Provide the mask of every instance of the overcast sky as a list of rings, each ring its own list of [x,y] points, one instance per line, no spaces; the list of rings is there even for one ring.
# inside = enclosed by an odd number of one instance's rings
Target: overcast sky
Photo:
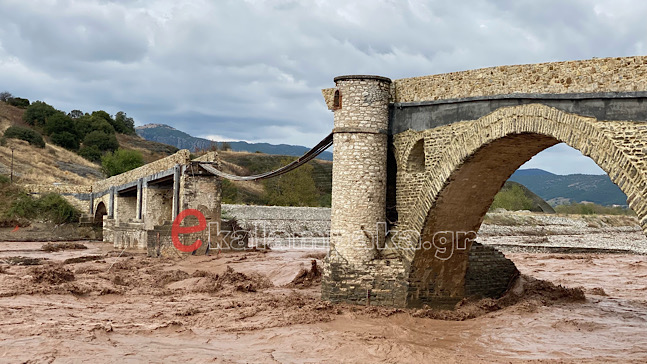
[[[47,0],[0,0],[0,89],[33,100],[42,100],[62,110],[106,110],[113,115],[121,109],[136,120],[136,124],[165,123],[196,136],[312,146],[331,131],[333,115],[325,106],[319,89],[332,87],[334,76],[346,74],[377,74],[395,79],[499,65],[621,56],[644,55],[647,51],[646,2],[638,0],[587,1],[543,0],[462,1],[328,0],[249,0],[169,1]],[[541,168],[557,173],[602,173],[592,161],[586,161],[578,152],[559,147],[535,158],[527,167]]]

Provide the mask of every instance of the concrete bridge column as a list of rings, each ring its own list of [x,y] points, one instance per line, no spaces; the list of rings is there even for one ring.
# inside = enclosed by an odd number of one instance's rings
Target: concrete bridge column
[[[114,187],[110,187],[109,194],[109,199],[108,216],[109,220],[114,218],[115,206],[115,189]]]
[[[89,195],[89,211],[88,211],[90,215],[94,215],[94,194],[92,191]]]
[[[401,264],[380,258],[380,248],[384,246],[386,214],[387,157],[390,90],[391,79],[377,76],[343,76],[335,78],[334,137],[330,253],[326,259],[322,287],[322,298],[334,301],[340,301],[389,305],[403,305],[406,289],[397,283],[404,281]]]
[[[136,216],[137,220],[142,220],[143,215],[142,211],[143,199],[143,180],[144,179],[140,178],[137,183],[137,197]]]
[[[174,221],[177,216],[180,212],[180,190],[181,170],[181,166],[176,164],[174,168],[173,183],[173,192],[172,197],[173,195],[172,210],[172,221]]]

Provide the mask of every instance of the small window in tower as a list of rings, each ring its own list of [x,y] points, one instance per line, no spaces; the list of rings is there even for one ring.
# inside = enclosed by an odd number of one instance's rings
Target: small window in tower
[[[339,90],[335,90],[333,102],[333,110],[341,109],[341,105],[342,101],[341,98],[341,94]]]

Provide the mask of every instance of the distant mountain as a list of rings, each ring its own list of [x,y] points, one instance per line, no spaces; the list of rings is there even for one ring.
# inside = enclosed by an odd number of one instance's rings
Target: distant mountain
[[[570,202],[591,202],[602,205],[627,205],[626,196],[610,179],[608,175],[586,175],[582,174],[560,175],[556,175],[540,169],[526,169],[517,171],[508,179],[522,184],[548,202],[554,204]]]
[[[198,149],[209,149],[215,142],[207,139],[194,137],[186,133],[164,124],[148,124],[136,128],[137,134],[147,140],[171,145],[181,149],[187,149],[191,151]],[[233,141],[228,143],[233,151],[259,152],[274,155],[300,156],[307,152],[310,148],[302,146],[282,144],[277,145],[266,143],[250,143],[242,141]],[[317,157],[324,160],[332,160],[332,153],[325,151]]]
[[[522,170],[517,170],[514,174],[515,176],[520,177],[535,177],[537,176],[548,177],[557,176],[554,174],[541,169],[524,169]]]

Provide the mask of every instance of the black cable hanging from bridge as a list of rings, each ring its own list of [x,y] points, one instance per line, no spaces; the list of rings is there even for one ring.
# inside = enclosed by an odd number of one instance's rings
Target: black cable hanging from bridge
[[[271,178],[284,174],[293,170],[310,161],[327,149],[333,144],[333,133],[330,134],[309,151],[294,161],[276,170],[255,175],[247,176],[239,176],[223,172],[215,168],[212,164],[200,163],[199,165],[211,174],[231,180],[236,181],[253,181]]]

